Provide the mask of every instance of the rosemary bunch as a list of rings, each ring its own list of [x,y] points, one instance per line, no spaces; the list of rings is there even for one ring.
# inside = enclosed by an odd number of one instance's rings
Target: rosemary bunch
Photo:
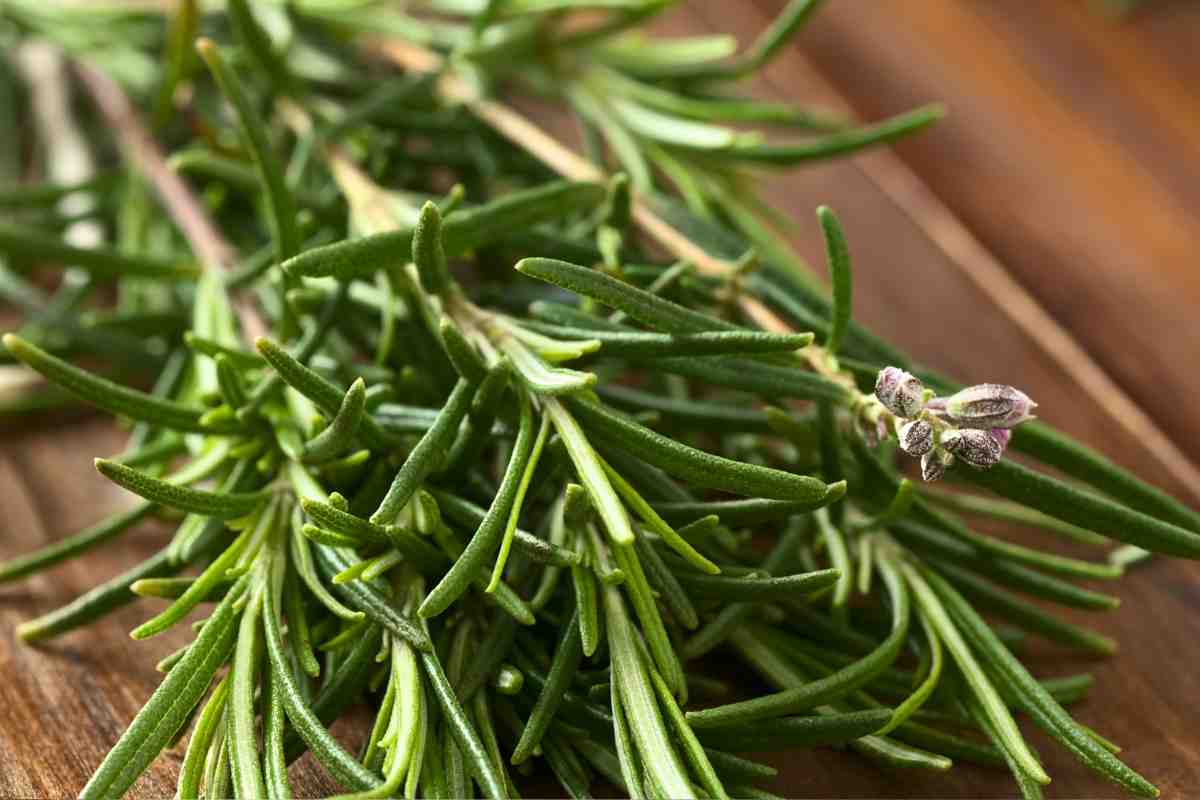
[[[634,797],[756,796],[775,770],[738,754],[836,743],[894,768],[948,770],[956,760],[1009,770],[1027,798],[1051,780],[1014,720],[1023,713],[1088,766],[1138,795],[1157,790],[1117,758],[1114,745],[1063,710],[1086,693],[1090,675],[1038,682],[1013,653],[1028,634],[1099,656],[1116,650],[1111,638],[1047,613],[1027,597],[1093,610],[1116,607],[1116,597],[1078,585],[1080,579],[1112,579],[1147,552],[1200,556],[1200,515],[1031,417],[1036,403],[1009,385],[959,386],[925,371],[853,321],[850,254],[836,214],[820,208],[834,293],[827,299],[773,231],[771,212],[754,198],[751,170],[833,156],[917,130],[938,115],[929,108],[860,130],[820,113],[740,97],[727,87],[761,68],[818,5],[798,0],[742,55],[726,37],[650,40],[641,27],[668,2],[430,2],[420,16],[375,3],[298,2],[281,9],[232,0],[223,16],[185,2],[169,20],[144,12],[104,12],[119,35],[97,32],[95,11],[56,11],[10,2],[5,35],[49,39],[82,62],[76,77],[96,104],[41,131],[46,148],[68,123],[118,167],[57,182],[16,185],[0,194],[0,296],[21,308],[26,323],[3,339],[7,354],[65,391],[51,397],[21,373],[4,413],[80,399],[131,423],[129,446],[96,469],[142,499],[134,506],[48,547],[0,565],[0,581],[21,578],[103,545],[152,515],[179,522],[162,551],[18,632],[28,642],[61,635],[141,596],[167,603],[131,635],[150,639],[205,609],[195,640],[159,664],[166,678],[82,790],[85,797],[122,796],[159,753],[188,732],[178,796],[290,797],[287,765],[306,749],[353,796],[516,796],[518,776],[545,769],[574,797],[605,781]],[[580,121],[589,159],[574,155],[496,97],[503,91],[547,94]],[[965,517],[1011,519],[1099,548],[1122,541],[1106,558],[1075,559],[976,532]],[[737,701],[707,655],[721,650],[751,667],[773,691]],[[376,714],[363,751],[350,754],[327,727],[359,700]],[[751,124],[804,132],[797,144],[765,139]],[[1065,481],[1004,458],[1009,447],[1069,478]],[[66,267],[56,290],[40,288],[36,267]],[[942,476],[989,493],[929,489]],[[20,79],[5,72],[4,89],[33,101]],[[906,455],[920,459],[920,480],[905,479]],[[99,222],[89,242],[72,232],[83,222]]]

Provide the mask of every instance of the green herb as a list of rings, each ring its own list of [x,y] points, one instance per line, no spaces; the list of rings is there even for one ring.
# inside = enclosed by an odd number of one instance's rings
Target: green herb
[[[46,174],[49,181],[0,191],[0,300],[22,315],[20,331],[3,336],[6,355],[44,377],[0,388],[0,416],[78,399],[133,423],[127,449],[95,466],[141,502],[0,568],[0,581],[25,577],[106,545],[152,514],[178,521],[167,547],[59,609],[17,628],[26,642],[53,638],[145,596],[161,606],[132,636],[154,637],[205,607],[195,639],[160,662],[164,680],[81,792],[87,797],[122,796],[163,749],[187,734],[178,795],[289,798],[287,765],[307,749],[350,797],[517,796],[512,764],[583,797],[603,778],[633,797],[758,796],[775,771],[728,752],[842,744],[884,766],[946,771],[954,760],[1008,767],[1026,797],[1050,779],[1016,723],[1025,714],[1086,765],[1138,795],[1156,790],[1061,706],[1084,697],[1091,676],[1037,682],[979,609],[1023,631],[1099,656],[1117,649],[1102,632],[1060,619],[1029,598],[1103,611],[1120,601],[1076,581],[1115,578],[1150,553],[1200,557],[1200,515],[1030,416],[1037,404],[1014,386],[961,386],[911,369],[907,357],[853,320],[850,245],[833,210],[818,208],[833,291],[829,299],[775,232],[775,213],[751,191],[755,170],[791,167],[913,134],[942,115],[931,106],[857,128],[825,112],[744,97],[737,84],[767,64],[821,4],[794,0],[743,54],[729,36],[654,38],[644,25],[669,5],[658,0],[386,4],[291,3],[286,11],[233,0],[223,20],[187,1],[166,25],[146,9],[45,9],[9,2],[0,13],[6,35],[57,42],[96,102],[68,110],[88,152],[124,157],[104,173],[59,177],[46,167],[74,137],[47,130],[3,162],[9,174]],[[1105,560],[1085,560],[975,531],[968,519],[983,516],[1038,528],[1093,546],[1126,541]],[[509,105],[508,95],[547,97],[582,128],[587,157],[571,151]],[[733,702],[701,656],[715,651],[753,669],[775,690]],[[361,700],[375,713],[361,758],[347,752],[328,727]],[[6,127],[34,120],[14,77],[0,69]],[[931,490],[943,476],[1001,496]],[[902,457],[918,458],[922,483],[902,477]],[[700,709],[688,693],[720,696],[722,704]],[[100,235],[81,241],[72,231],[86,222]],[[63,277],[43,284],[31,272],[50,268]],[[233,41],[191,41],[199,29]]]

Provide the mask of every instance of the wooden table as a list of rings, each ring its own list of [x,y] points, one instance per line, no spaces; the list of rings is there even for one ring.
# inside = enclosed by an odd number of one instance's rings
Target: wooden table
[[[798,42],[769,69],[760,87],[767,94],[805,98],[873,119],[934,99],[946,102],[950,116],[935,129],[891,151],[807,169],[767,182],[770,199],[797,222],[795,246],[814,263],[821,263],[820,239],[811,211],[823,202],[841,213],[857,268],[856,316],[931,364],[964,379],[1016,382],[1041,403],[1041,415],[1157,483],[1195,503],[1200,484],[1188,470],[1200,457],[1200,375],[1195,358],[1200,332],[1193,313],[1200,303],[1200,3],[1147,0],[1147,10],[1119,24],[1090,12],[1083,0],[988,4],[977,0],[920,0],[906,3],[843,0],[827,4]],[[12,627],[147,554],[162,541],[162,534],[148,528],[93,555],[22,584],[0,588],[0,798],[63,796],[75,793],[159,680],[152,664],[184,641],[183,631],[140,644],[123,635],[147,615],[136,607],[39,649],[16,645]],[[1091,668],[1097,676],[1092,699],[1075,708],[1080,719],[1122,744],[1126,760],[1174,797],[1189,797],[1200,782],[1200,568],[1191,563],[1156,561],[1119,584],[1125,607],[1091,622],[1121,641],[1123,652],[1113,660],[1085,664],[1050,650],[1033,654],[1034,670],[1047,676]],[[0,459],[0,557],[9,557],[80,527],[127,500],[91,468],[91,456],[119,450],[121,434],[104,421],[83,417],[50,430],[4,430]],[[962,766],[947,777],[885,771],[853,755],[824,749],[788,755],[775,791],[794,797],[1010,797],[1014,791],[1006,775]],[[748,40],[782,4],[776,0],[705,0],[688,4],[672,17],[673,31],[726,30]],[[1119,793],[1037,732],[1031,733],[1054,779],[1050,797],[1118,797]],[[134,789],[137,797],[170,796],[180,755],[165,755]],[[305,762],[291,770],[298,797],[333,790],[320,768]],[[1162,448],[1156,430],[1175,450]]]

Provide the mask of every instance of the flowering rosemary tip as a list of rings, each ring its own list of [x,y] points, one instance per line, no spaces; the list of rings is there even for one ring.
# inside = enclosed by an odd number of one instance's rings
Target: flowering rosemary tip
[[[988,383],[967,387],[948,397],[933,397],[918,378],[898,367],[888,366],[878,372],[874,393],[880,404],[895,416],[896,434],[901,450],[911,456],[921,458],[922,477],[927,481],[937,481],[956,460],[977,469],[988,469],[1000,461],[1010,441],[1013,427],[1032,418],[1037,405],[1028,395],[1012,386]]]

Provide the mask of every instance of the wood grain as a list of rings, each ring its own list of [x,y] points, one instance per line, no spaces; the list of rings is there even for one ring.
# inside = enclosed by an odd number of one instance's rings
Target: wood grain
[[[1200,456],[1200,414],[1177,398],[1194,396],[1200,377],[1170,368],[1188,360],[1199,338],[1191,313],[1200,294],[1196,268],[1200,87],[1194,54],[1200,23],[1195,4],[1169,3],[1121,28],[1085,15],[1081,3],[995,4],[924,1],[901,4],[828,3],[796,48],[784,54],[757,88],[777,96],[802,97],[874,118],[928,100],[945,99],[953,112],[948,123],[899,149],[903,164],[887,152],[807,169],[766,183],[772,203],[796,220],[795,245],[817,265],[823,250],[812,210],[823,202],[839,210],[857,267],[855,315],[929,363],[965,379],[1014,381],[1038,399],[1045,417],[1154,481],[1184,492],[1049,356],[966,276],[945,242],[879,186],[877,164],[909,169],[942,199],[962,225],[1057,317],[1187,451]],[[147,602],[39,649],[13,642],[14,624],[60,603],[154,550],[164,536],[148,524],[104,551],[22,584],[0,590],[0,798],[74,795],[159,680],[152,664],[183,641],[171,635],[137,644],[124,635],[153,608]],[[1119,584],[1124,607],[1105,616],[1076,614],[1122,641],[1123,653],[1109,661],[1081,664],[1048,647],[1033,654],[1034,671],[1048,675],[1095,669],[1094,698],[1076,709],[1081,719],[1124,745],[1127,761],[1160,785],[1167,796],[1187,797],[1200,783],[1199,707],[1200,569],[1191,563],[1156,561]],[[96,419],[45,429],[2,432],[0,456],[0,559],[22,552],[74,530],[128,500],[91,470],[91,456],[119,450],[120,432]],[[789,797],[1011,797],[1014,791],[1006,775],[962,766],[947,776],[883,770],[852,754],[823,749],[774,759],[784,770],[774,790]],[[707,1],[690,3],[673,18],[673,30],[728,30],[747,40],[781,4]],[[1054,777],[1050,797],[1117,797],[1119,793],[1036,732],[1032,736]],[[169,797],[180,755],[162,758],[133,791],[136,797]],[[304,761],[291,770],[298,797],[334,789],[318,767]]]

